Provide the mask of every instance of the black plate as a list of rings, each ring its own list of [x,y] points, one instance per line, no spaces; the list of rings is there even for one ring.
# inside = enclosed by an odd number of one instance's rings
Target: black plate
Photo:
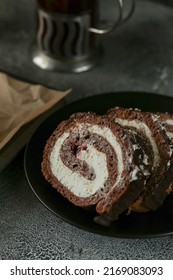
[[[116,93],[107,93],[86,98],[73,103],[56,112],[40,125],[31,138],[27,146],[25,156],[25,171],[27,179],[32,189],[41,202],[50,210],[64,220],[78,227],[86,230],[92,232],[108,236],[127,238],[136,238],[153,237],[171,234],[173,234],[173,195],[171,195],[167,198],[162,206],[156,212],[142,213],[133,213],[127,216],[123,214],[119,217],[118,221],[113,222],[110,228],[105,228],[98,225],[93,222],[93,214],[87,211],[73,205],[56,192],[46,181],[42,175],[40,167],[42,159],[42,154],[46,141],[58,124],[63,120],[67,119],[71,114],[75,112],[94,111],[99,114],[104,114],[110,108],[114,106],[132,107],[136,107],[146,111],[156,112],[159,111],[173,113],[173,98],[159,95],[137,92],[118,92]]]

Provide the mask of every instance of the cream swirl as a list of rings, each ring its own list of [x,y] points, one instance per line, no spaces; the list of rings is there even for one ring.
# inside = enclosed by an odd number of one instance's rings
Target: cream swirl
[[[86,149],[81,150],[76,155],[79,160],[84,161],[94,170],[95,176],[93,180],[90,180],[81,175],[79,172],[75,172],[65,165],[62,160],[60,155],[61,147],[65,141],[70,135],[71,131],[69,130],[61,135],[56,141],[50,155],[51,170],[53,174],[61,184],[65,185],[74,195],[85,198],[90,196],[94,194],[98,191],[102,189],[109,176],[107,165],[107,157],[104,152],[99,151],[95,148],[93,144],[87,144]],[[120,181],[122,180],[123,164],[123,159],[122,150],[120,145],[115,136],[109,128],[105,127],[101,127],[97,125],[86,124],[80,124],[80,126],[76,127],[80,136],[82,135],[83,131],[83,127],[87,127],[88,132],[92,134],[96,134],[104,138],[112,147],[116,154],[117,162],[118,174],[112,188],[116,185],[116,187],[121,186]]]

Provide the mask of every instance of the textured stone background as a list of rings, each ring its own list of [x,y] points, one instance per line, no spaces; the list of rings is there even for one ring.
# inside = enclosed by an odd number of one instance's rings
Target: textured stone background
[[[91,71],[77,75],[52,72],[46,72],[36,67],[31,60],[31,47],[35,34],[35,1],[21,0],[16,1],[6,0],[0,0],[0,70],[7,72],[23,79],[53,87],[62,90],[72,87],[74,91],[67,97],[67,103],[82,97],[100,93],[125,90],[130,91],[144,91],[173,96],[173,38],[172,34],[173,20],[173,9],[150,1],[138,1],[135,13],[130,21],[122,26],[113,33],[101,39],[104,52],[99,64]],[[140,240],[136,239],[132,240],[119,239],[101,236],[86,232],[68,224],[55,216],[42,206],[32,192],[26,180],[23,165],[24,150],[14,160],[0,175],[0,259],[7,259],[125,259],[173,259],[173,236]]]
[[[136,10],[130,21],[116,29],[115,32],[100,38],[103,49],[103,56],[98,65],[91,71],[78,75],[53,72],[46,72],[33,64],[31,59],[32,45],[35,40],[36,18],[36,0],[18,0],[20,1],[1,0],[0,5],[0,69],[24,79],[45,84],[62,90],[73,87],[73,91],[68,100],[72,101],[81,97],[110,91],[129,90],[142,90],[170,95],[172,95],[172,77],[173,73],[172,64],[172,49],[173,41],[172,37],[173,15],[173,9],[169,7],[156,4],[151,1],[141,0],[136,1]]]

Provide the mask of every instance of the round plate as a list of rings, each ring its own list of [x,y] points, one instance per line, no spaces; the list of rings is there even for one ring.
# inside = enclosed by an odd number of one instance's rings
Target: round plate
[[[56,112],[46,119],[37,129],[32,136],[27,146],[25,154],[25,171],[27,179],[32,189],[40,201],[51,211],[67,222],[85,230],[96,233],[108,236],[127,238],[136,238],[153,237],[171,234],[173,234],[173,195],[171,194],[157,211],[145,213],[132,213],[129,215],[122,214],[117,221],[113,222],[109,228],[105,228],[94,223],[93,220],[94,214],[72,204],[54,190],[44,178],[41,172],[41,164],[43,151],[46,141],[60,122],[68,118],[72,113],[81,112],[93,111],[99,114],[105,114],[107,110],[115,106],[130,107],[136,107],[146,111],[156,112],[160,111],[173,113],[173,98],[148,93],[136,92],[118,92],[114,93],[107,93],[86,98],[70,104],[64,108]]]

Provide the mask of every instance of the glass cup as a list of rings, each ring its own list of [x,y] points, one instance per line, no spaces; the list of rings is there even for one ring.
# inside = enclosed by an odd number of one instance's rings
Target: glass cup
[[[36,39],[33,54],[33,62],[40,67],[44,69],[57,70],[62,71],[79,73],[91,69],[96,64],[100,57],[101,52],[100,43],[100,35],[108,33],[117,27],[122,22],[123,22],[130,17],[134,9],[134,0],[125,0],[127,1],[131,1],[131,6],[127,15],[123,18],[124,0],[114,0],[118,5],[116,6],[118,13],[117,20],[107,27],[99,28],[100,24],[99,5],[100,0],[37,0],[37,11],[38,21]]]

